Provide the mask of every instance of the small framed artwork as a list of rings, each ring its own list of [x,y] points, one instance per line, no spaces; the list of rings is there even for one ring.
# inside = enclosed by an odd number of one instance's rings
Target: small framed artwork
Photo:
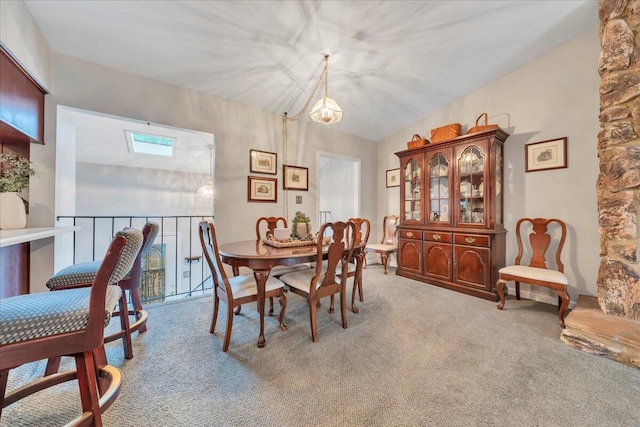
[[[567,168],[567,137],[560,138],[533,143],[525,144],[525,171],[529,172],[554,169]]]
[[[387,188],[394,187],[399,187],[400,185],[400,168],[396,169],[386,170],[386,186]]]
[[[301,190],[308,191],[308,168],[288,165],[283,165],[283,188],[290,190]]]
[[[250,172],[252,173],[277,174],[277,153],[268,152],[251,149],[250,152]]]
[[[277,178],[269,178],[254,176],[248,176],[248,202],[277,202]]]

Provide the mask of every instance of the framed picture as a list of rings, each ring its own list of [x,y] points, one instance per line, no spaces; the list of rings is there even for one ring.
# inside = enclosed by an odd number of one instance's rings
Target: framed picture
[[[288,165],[283,165],[283,188],[290,190],[301,190],[308,191],[308,168]]]
[[[248,176],[248,202],[277,202],[277,178],[269,178],[254,176]]]
[[[554,169],[567,168],[567,137],[560,138],[533,143],[525,144],[525,171],[529,172]]]
[[[400,185],[400,168],[396,169],[386,170],[386,186],[387,188],[394,187],[399,187]]]
[[[252,173],[277,174],[277,153],[268,152],[251,149],[250,152],[250,172]]]

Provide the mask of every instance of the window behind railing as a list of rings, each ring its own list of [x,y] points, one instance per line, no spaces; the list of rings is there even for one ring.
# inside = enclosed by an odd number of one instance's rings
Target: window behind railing
[[[152,246],[142,260],[142,271],[140,292],[143,303],[164,301],[204,293],[212,288],[212,281],[209,269],[204,259],[198,232],[199,221],[213,221],[213,216],[58,216],[58,224],[63,226],[68,225],[80,226],[81,230],[56,238],[56,271],[71,264],[102,259],[115,233],[126,227],[141,229],[147,221],[156,222],[160,228]]]

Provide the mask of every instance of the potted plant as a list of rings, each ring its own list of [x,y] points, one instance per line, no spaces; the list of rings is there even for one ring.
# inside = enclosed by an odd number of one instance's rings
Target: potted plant
[[[311,225],[310,220],[302,211],[297,211],[293,220],[292,233],[293,238],[299,240],[307,240],[311,238]]]
[[[0,229],[18,229],[26,227],[27,222],[26,213],[27,202],[17,194],[27,187],[29,182],[29,177],[34,175],[35,171],[31,167],[31,163],[28,159],[14,154],[0,153]]]

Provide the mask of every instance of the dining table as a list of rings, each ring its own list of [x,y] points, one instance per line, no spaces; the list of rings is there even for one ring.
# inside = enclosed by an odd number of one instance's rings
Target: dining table
[[[246,267],[252,270],[257,284],[258,308],[260,323],[260,331],[257,344],[258,347],[264,347],[266,341],[264,335],[265,287],[272,268],[278,266],[288,266],[317,261],[317,243],[290,247],[275,247],[267,244],[260,240],[247,240],[227,243],[220,246],[219,251],[222,262],[231,266],[237,276],[240,267]],[[364,245],[357,245],[354,249],[354,255],[357,261],[355,284],[362,273],[362,263],[360,254],[364,253]],[[323,247],[323,255],[327,254],[329,243]],[[352,298],[352,309],[357,312],[354,303],[354,298]]]

